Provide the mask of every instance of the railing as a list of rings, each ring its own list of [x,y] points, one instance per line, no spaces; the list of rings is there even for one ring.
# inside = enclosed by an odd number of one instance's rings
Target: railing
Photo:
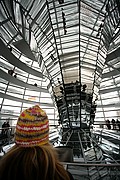
[[[119,180],[120,178],[120,164],[106,164],[86,163],[88,164],[80,163],[68,163],[64,162],[63,164],[66,170],[67,170],[73,175],[74,179],[75,180]]]

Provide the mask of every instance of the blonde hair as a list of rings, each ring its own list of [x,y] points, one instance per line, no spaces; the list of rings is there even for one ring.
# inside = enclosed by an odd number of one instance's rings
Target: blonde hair
[[[55,150],[50,144],[46,144],[46,145],[31,147],[21,147],[16,145],[6,154],[3,157],[0,161],[0,179],[3,180],[1,179],[11,180],[9,179],[15,180],[19,179],[24,180],[50,180],[70,180],[69,176],[67,172],[59,161]]]

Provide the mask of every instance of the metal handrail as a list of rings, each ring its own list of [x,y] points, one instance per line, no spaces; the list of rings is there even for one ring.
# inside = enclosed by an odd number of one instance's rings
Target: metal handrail
[[[102,177],[106,178],[104,177],[109,177],[110,180],[114,179],[113,178],[113,177],[118,179],[120,176],[120,171],[119,173],[120,168],[120,164],[107,164],[99,163],[101,164],[93,163],[86,163],[70,162],[62,162],[63,165],[65,169],[71,173],[76,180],[78,180],[82,178],[80,177],[85,177],[89,179],[95,179],[93,178],[97,177],[97,179],[101,179]]]
[[[86,134],[92,141],[93,142],[95,143],[97,147],[98,147],[103,151],[101,152],[105,152],[117,165],[119,163],[111,156],[104,150],[95,142],[97,141],[94,141],[91,137]],[[85,131],[83,130],[82,130],[83,132]]]
[[[97,163],[99,164],[95,163],[85,163],[71,162],[62,162],[63,165],[67,165],[78,166],[90,167],[94,166],[101,167],[120,167],[120,164],[116,163],[118,164],[115,163],[109,164]]]

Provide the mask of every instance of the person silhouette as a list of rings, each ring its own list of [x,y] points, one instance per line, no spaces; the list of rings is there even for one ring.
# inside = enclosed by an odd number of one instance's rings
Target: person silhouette
[[[110,120],[108,118],[106,121],[106,125],[109,130],[111,129]]]
[[[10,69],[12,70],[8,70],[8,74],[10,74],[12,76],[14,72],[14,70]]]
[[[5,135],[6,129],[5,131],[6,126],[6,122],[5,121],[2,125],[2,135]]]
[[[113,128],[114,131],[116,128],[116,124],[115,119],[112,119],[111,121]]]

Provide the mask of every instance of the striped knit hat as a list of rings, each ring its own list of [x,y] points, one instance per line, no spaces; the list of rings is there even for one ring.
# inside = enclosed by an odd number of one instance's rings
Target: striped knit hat
[[[45,112],[37,105],[23,111],[18,119],[17,125],[16,126],[15,139],[15,143],[20,146],[25,147],[29,147],[43,145],[49,142],[49,123],[48,118]]]

